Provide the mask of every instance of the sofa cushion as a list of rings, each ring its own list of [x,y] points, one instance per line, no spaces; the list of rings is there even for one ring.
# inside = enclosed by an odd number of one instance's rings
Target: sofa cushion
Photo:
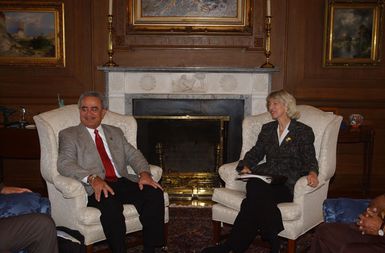
[[[3,218],[20,215],[32,213],[43,213],[50,214],[50,203],[48,198],[42,197],[38,193],[28,192],[23,193],[5,194],[0,194],[0,218]]]

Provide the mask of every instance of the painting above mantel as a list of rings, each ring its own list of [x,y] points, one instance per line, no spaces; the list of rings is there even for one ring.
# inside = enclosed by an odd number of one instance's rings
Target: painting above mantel
[[[222,0],[214,1],[198,1],[182,0],[178,1],[168,0],[164,1],[152,0],[129,0],[129,30],[134,31],[159,31],[172,32],[201,31],[205,32],[210,31],[225,31],[250,32],[251,27],[249,20],[251,11],[250,0],[230,0],[226,1]]]
[[[243,48],[250,50],[263,51],[264,37],[264,23],[263,0],[195,1],[180,1],[128,0],[114,0],[114,42],[115,48],[121,50],[135,48]]]

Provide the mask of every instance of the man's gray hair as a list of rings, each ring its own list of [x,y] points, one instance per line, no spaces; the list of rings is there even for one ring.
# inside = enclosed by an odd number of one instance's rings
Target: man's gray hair
[[[78,102],[78,106],[80,110],[82,100],[86,97],[95,97],[100,99],[102,105],[102,109],[108,109],[107,101],[106,100],[104,95],[99,92],[95,91],[87,91],[80,95]]]

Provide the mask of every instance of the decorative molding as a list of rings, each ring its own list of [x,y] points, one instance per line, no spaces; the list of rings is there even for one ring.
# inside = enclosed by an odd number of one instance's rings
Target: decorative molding
[[[244,111],[246,115],[254,115],[266,111],[265,100],[271,89],[271,75],[278,70],[274,69],[265,69],[219,68],[204,68],[200,67],[178,68],[150,68],[114,67],[100,67],[97,69],[106,71],[107,77],[107,91],[110,110],[120,113],[132,115],[132,98],[156,98],[160,96],[164,98],[183,99],[216,99],[219,97],[222,99],[245,99],[245,105]]]
[[[220,85],[223,90],[224,91],[228,92],[233,91],[237,88],[238,84],[237,80],[236,79],[233,75],[224,75],[219,81]]]
[[[147,74],[143,75],[139,82],[142,89],[146,91],[150,91],[154,89],[156,86],[156,78],[152,75]]]

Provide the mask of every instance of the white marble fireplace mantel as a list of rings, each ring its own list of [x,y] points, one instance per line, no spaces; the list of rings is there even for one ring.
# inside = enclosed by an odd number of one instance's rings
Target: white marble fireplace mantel
[[[98,67],[98,70],[106,72],[106,94],[108,98],[109,108],[112,111],[128,115],[132,115],[132,99],[147,98],[178,99],[243,99],[245,106],[244,110],[245,116],[250,115],[255,115],[266,111],[265,100],[271,89],[271,75],[278,69],[249,68],[179,67],[155,68],[145,67]]]

